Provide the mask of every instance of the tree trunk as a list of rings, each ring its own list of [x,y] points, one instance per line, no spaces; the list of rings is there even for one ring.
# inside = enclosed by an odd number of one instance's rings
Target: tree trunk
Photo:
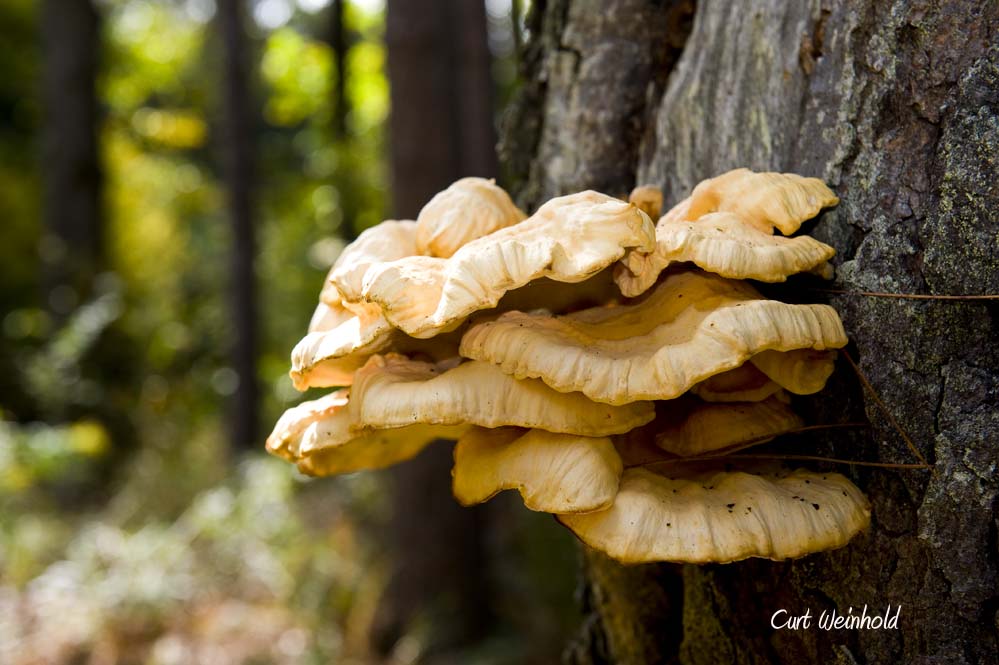
[[[344,0],[332,0],[329,10],[329,42],[333,55],[334,74],[332,102],[332,125],[333,135],[336,140],[341,141],[347,138],[347,118],[349,110],[346,83],[347,72],[346,59],[349,50],[344,12]]]
[[[415,219],[423,205],[435,194],[462,176],[494,176],[496,168],[490,68],[483,3],[464,0],[389,0],[386,33],[392,110],[390,120],[392,194],[394,213],[398,218]],[[461,508],[452,500],[448,481],[451,458],[449,447],[434,445],[413,460],[391,470],[394,487],[392,533],[393,573],[372,628],[372,646],[383,655],[392,649],[417,615],[429,623],[425,659],[482,637],[489,625],[489,606],[484,585],[480,532],[483,510]]]
[[[999,189],[995,185],[999,137],[999,4],[992,2],[758,0],[742,3],[700,0],[687,38],[683,2],[555,0],[535,3],[525,61],[527,83],[506,124],[503,156],[514,170],[528,175],[518,188],[519,203],[532,208],[548,197],[588,187],[620,195],[637,182],[661,185],[669,205],[683,198],[698,181],[736,167],[795,172],[824,179],[842,199],[839,206],[823,215],[809,232],[837,249],[835,290],[936,294],[999,294]],[[997,500],[999,440],[999,321],[994,303],[900,300],[829,294],[843,319],[862,369],[899,423],[935,467],[935,472],[842,467],[872,499],[872,528],[844,549],[791,562],[756,560],[713,566],[619,566],[591,552],[584,553],[584,629],[566,655],[573,663],[997,663]],[[836,386],[811,404],[813,412],[829,418],[862,401],[873,427],[870,435],[842,437],[832,447],[837,457],[893,462],[914,462],[887,418],[841,362]],[[773,630],[770,616],[776,611],[885,609],[901,605],[898,630]],[[796,296],[817,302],[824,295],[808,292]],[[669,54],[687,39],[675,65]],[[793,284],[781,293],[794,298]]]
[[[46,301],[59,319],[65,316],[74,305],[88,297],[92,279],[99,269],[102,259],[101,206],[101,177],[97,144],[99,116],[96,94],[96,80],[99,45],[99,17],[90,0],[67,2],[44,0],[40,10],[40,23],[44,57],[42,83],[44,114],[42,150],[45,234],[41,251],[46,278]]]
[[[256,290],[254,268],[256,246],[252,196],[254,173],[254,158],[252,124],[252,105],[247,72],[246,35],[244,28],[244,3],[240,0],[218,0],[218,19],[224,50],[223,113],[222,118],[224,166],[231,232],[230,298],[232,321],[231,363],[238,380],[230,407],[232,450],[256,449],[259,445],[258,408],[258,386],[256,372],[257,332]]]
[[[492,88],[484,6],[478,2],[414,0],[407,2],[397,0],[388,4],[386,35],[392,110],[390,119],[392,192],[395,215],[414,219],[429,198],[458,178],[465,176],[495,176],[495,136],[492,119]]]

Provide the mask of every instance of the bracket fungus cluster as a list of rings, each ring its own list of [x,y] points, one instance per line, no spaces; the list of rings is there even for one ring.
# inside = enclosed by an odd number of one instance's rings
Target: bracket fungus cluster
[[[366,231],[342,252],[329,274],[307,335],[293,350],[291,375],[297,388],[338,387],[335,391],[286,411],[266,443],[269,451],[294,462],[304,474],[327,475],[379,468],[413,457],[435,438],[455,439],[453,493],[464,506],[483,502],[504,489],[517,489],[529,509],[551,513],[588,545],[622,561],[729,562],[752,556],[783,559],[841,546],[870,522],[865,496],[841,474],[726,462],[725,453],[801,428],[802,420],[792,411],[790,394],[812,394],[822,389],[847,338],[836,312],[827,305],[789,304],[765,298],[747,280],[776,283],[802,272],[828,276],[833,248],[797,232],[802,223],[838,200],[819,179],[739,169],[700,183],[688,197],[660,218],[662,195],[656,188],[639,187],[626,202],[590,190],[550,200],[527,217],[493,181],[466,177],[432,198],[415,221],[386,221]]]

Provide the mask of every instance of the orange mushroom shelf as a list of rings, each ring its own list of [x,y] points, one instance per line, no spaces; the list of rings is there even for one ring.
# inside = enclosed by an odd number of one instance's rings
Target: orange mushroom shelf
[[[703,182],[658,221],[663,194],[653,186],[637,188],[627,203],[591,190],[553,199],[527,217],[493,181],[466,177],[432,198],[415,221],[386,221],[366,231],[344,250],[329,274],[307,334],[293,351],[291,375],[297,389],[340,386],[339,390],[286,411],[267,442],[267,448],[312,475],[329,475],[383,467],[415,456],[434,438],[456,438],[453,493],[464,506],[485,501],[504,489],[517,489],[529,509],[551,513],[585,543],[621,561],[729,562],[749,557],[784,559],[842,546],[870,523],[870,508],[864,495],[843,475],[730,462],[669,463],[667,474],[648,460],[680,460],[763,441],[802,426],[790,406],[789,393],[811,394],[823,388],[846,336],[836,311],[825,305],[792,305],[765,298],[746,281],[781,282],[800,272],[830,277],[833,248],[798,232],[802,222],[839,201],[819,179],[739,169]]]

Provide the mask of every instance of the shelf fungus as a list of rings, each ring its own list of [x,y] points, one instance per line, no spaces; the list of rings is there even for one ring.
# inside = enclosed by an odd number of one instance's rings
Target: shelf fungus
[[[433,197],[422,209],[417,219],[416,240],[416,253],[435,257],[448,258],[470,241],[522,221],[527,217],[513,202],[507,193],[492,180],[471,177],[461,179]]]
[[[386,220],[362,232],[355,241],[343,250],[333,267],[328,279],[336,288],[346,308],[351,309],[359,304],[363,305],[361,294],[365,277],[372,267],[388,262],[416,255],[418,254],[416,241],[417,223],[409,220],[400,221]]]
[[[660,218],[664,199],[658,187],[638,186],[626,202],[590,190],[552,199],[527,217],[492,180],[465,177],[430,199],[415,221],[387,221],[368,230],[344,250],[330,272],[305,336],[293,351],[291,376],[297,388],[341,387],[286,411],[267,440],[267,450],[296,464],[302,473],[323,476],[384,467],[412,458],[435,439],[456,439],[451,490],[462,505],[480,504],[503,490],[517,490],[528,509],[551,513],[586,544],[622,561],[728,562],[754,556],[781,560],[841,546],[870,523],[869,505],[861,492],[842,475],[751,465],[735,452],[802,428],[791,396],[821,392],[847,339],[836,310],[821,304],[789,304],[766,298],[745,280],[780,282],[802,272],[830,275],[831,247],[798,232],[802,223],[838,200],[818,179],[739,169],[705,181]]]
[[[340,319],[335,319],[332,328],[311,330],[293,349],[291,359],[292,367],[290,375],[297,390],[304,390],[313,387],[346,386],[352,383],[354,372],[362,366],[370,356],[388,347],[392,341],[392,328],[379,313],[358,315],[354,313]]]
[[[597,402],[623,404],[637,400],[666,400],[676,398],[701,381],[737,367],[761,352],[837,349],[848,342],[837,312],[827,305],[791,305],[764,298],[748,284],[697,271],[673,273],[642,301],[631,305],[592,308],[557,317],[536,313],[508,312],[493,320],[474,325],[463,336],[459,351],[462,356],[494,363],[517,378],[539,378],[560,392],[579,391]],[[774,373],[782,378],[796,379],[794,372]]]
[[[635,206],[596,192],[588,191],[550,200],[527,220],[469,242],[448,258],[414,256],[370,267],[364,281],[363,300],[380,305],[384,315],[394,326],[415,337],[428,337],[453,329],[473,312],[494,307],[507,292],[544,277],[557,281],[573,283],[586,280],[632,251],[651,252],[654,247],[654,227],[649,217]]]
[[[837,204],[838,200],[820,180],[788,174],[760,173],[739,169],[701,183],[692,194],[662,217],[656,225],[656,248],[652,253],[631,252],[615,267],[615,278],[623,294],[630,297],[640,295],[653,285],[662,271],[673,263],[690,262],[707,271],[735,279],[752,279],[765,282],[782,282],[792,275],[804,272],[812,272],[827,278],[832,276],[828,261],[835,253],[833,248],[809,236],[787,237],[774,234],[774,227],[786,235],[796,232],[803,221],[812,218],[824,207]],[[649,198],[640,187],[631,196],[638,206]]]
[[[705,401],[712,402],[752,402],[761,401],[781,391],[781,386],[772,380],[755,366],[751,360],[738,367],[712,376],[692,386],[689,392]]]
[[[450,363],[434,364],[391,354],[373,356],[354,375],[352,387],[291,409],[281,419],[268,442],[268,450],[294,461],[310,475],[340,473],[367,468],[380,468],[412,457],[435,438],[454,438],[470,426],[539,428],[547,432],[570,434],[579,437],[600,437],[627,432],[654,419],[654,407],[649,401],[617,406],[595,404],[580,394],[560,394],[537,380],[520,381],[485,363],[470,361],[451,367]]]
[[[779,396],[773,396],[765,400],[757,402],[706,403],[695,399],[678,400],[677,408],[668,410],[668,416],[657,423],[657,430],[654,440],[657,447],[679,456],[688,457],[753,443],[763,443],[781,434],[793,431],[805,424]]]
[[[302,473],[315,476],[322,476],[378,469],[410,459],[436,438],[453,438],[461,434],[466,427],[425,424],[419,424],[391,429],[376,429],[364,428],[359,431],[352,430],[349,409],[349,389],[341,389],[316,400],[305,402],[285,412],[267,441],[267,450],[296,464]]]
[[[416,423],[443,425],[467,424],[488,427],[514,426],[587,436],[602,436],[623,433],[654,419],[654,406],[649,402],[634,402],[618,406],[594,403],[579,393],[559,393],[538,380],[518,380],[487,363],[470,361],[448,368],[391,354],[387,356],[374,356],[356,374],[352,388],[349,409],[352,430],[396,428]]]
[[[331,330],[349,320],[354,314],[343,305],[339,292],[330,280],[333,272],[331,268],[320,294],[319,302],[310,320],[308,328],[308,333]]]
[[[551,513],[572,513],[589,512],[609,508],[616,497],[623,468],[621,459],[610,439],[561,434],[535,429],[526,432],[511,428],[493,429],[473,428],[459,439],[454,450],[453,491],[456,499],[465,506],[482,503],[504,489],[518,489],[528,509]]]
[[[307,429],[313,424],[324,417],[339,412],[347,403],[348,390],[340,390],[325,395],[318,399],[304,402],[288,410],[280,417],[266,443],[267,451],[290,461],[298,461],[302,437]]]
[[[752,557],[781,560],[842,546],[869,524],[870,508],[865,496],[847,479],[836,473],[821,474],[799,469],[791,472],[749,473],[740,471],[688,472],[667,477],[639,467],[625,470],[613,505],[607,510],[584,514],[561,514],[557,518],[589,546],[625,563],[668,561],[693,563],[730,562]]]
[[[823,208],[838,205],[839,199],[820,179],[791,174],[765,172],[759,173],[741,167],[702,182],[693,189],[685,218],[696,219],[714,212],[727,212],[734,213],[751,225],[767,233],[771,233],[774,227],[787,237],[797,231],[803,222],[817,215]]]
[[[455,426],[418,424],[392,429],[364,430],[345,438],[329,437],[327,427],[330,423],[322,421],[307,429],[303,455],[295,460],[300,471],[307,475],[321,477],[383,468],[406,461],[417,455],[429,444],[438,439],[454,439],[466,430],[466,426]],[[311,446],[307,445],[317,439],[322,443]]]
[[[425,207],[417,221],[386,220],[364,231],[341,254],[329,272],[307,334],[293,350],[291,376],[296,389],[350,385],[353,373],[372,355],[390,347],[426,354],[437,360],[457,352],[439,344],[414,344],[403,335],[396,334],[378,305],[364,301],[362,296],[364,281],[369,269],[397,260],[424,254],[439,256],[443,246],[456,246],[521,220],[525,217],[513,204],[506,193],[490,181],[479,178],[464,178],[440,193]]]
[[[391,345],[393,330],[377,306],[359,301],[353,296],[360,290],[364,275],[371,264],[412,255],[416,252],[416,222],[387,220],[361,233],[355,242],[345,249],[330,270],[320,295],[320,302],[310,322],[308,333],[292,351],[291,377],[296,389],[349,385],[353,374],[369,357]]]

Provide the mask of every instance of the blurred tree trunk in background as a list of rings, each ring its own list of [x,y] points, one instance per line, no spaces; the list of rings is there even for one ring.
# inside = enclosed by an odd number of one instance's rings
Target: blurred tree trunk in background
[[[810,232],[837,249],[837,280],[830,288],[911,293],[962,294],[999,293],[999,190],[995,185],[999,138],[999,4],[962,0],[946,3],[905,0],[697,2],[692,29],[683,20],[685,1],[553,0],[533,3],[523,89],[507,121],[502,152],[511,172],[523,174],[517,199],[530,208],[549,197],[589,187],[621,195],[637,182],[663,186],[668,205],[678,202],[700,180],[736,167],[796,172],[825,179],[842,199]],[[998,600],[996,530],[999,378],[999,323],[994,306],[979,302],[908,301],[833,295],[866,375],[921,450],[936,466],[936,473],[840,466],[869,494],[873,505],[873,528],[846,548],[788,563],[752,560],[721,566],[621,566],[588,551],[584,556],[583,631],[566,656],[572,663],[996,663]],[[861,402],[874,426],[873,435],[830,439],[837,457],[894,462],[914,461],[873,401],[842,365],[816,408],[827,415]],[[901,604],[899,630],[773,631],[769,617],[781,607],[793,614],[866,605],[878,613]]]
[[[408,2],[400,0],[388,3],[386,35],[392,108],[390,120],[392,192],[395,215],[413,219],[429,198],[458,178],[466,176],[492,177],[496,172],[495,135],[492,120],[492,82],[483,2],[413,0]]]
[[[351,102],[347,87],[349,76],[348,58],[353,42],[353,35],[347,25],[346,0],[333,0],[329,6],[326,38],[333,55],[333,72],[330,127],[333,140],[346,155],[353,149],[352,144],[356,139],[351,133],[348,120],[351,109]],[[358,199],[355,168],[347,159],[340,159],[329,180],[338,192],[341,215],[340,233],[345,241],[352,242],[363,229],[358,229],[357,216],[360,204]]]
[[[232,323],[231,362],[238,380],[231,404],[231,445],[234,450],[259,448],[258,407],[259,398],[256,371],[257,341],[257,316],[254,260],[256,248],[252,193],[255,174],[253,138],[253,107],[248,75],[247,39],[244,24],[244,2],[240,0],[219,0],[217,18],[224,50],[221,127],[222,131],[225,179],[228,191],[228,202],[232,241],[230,279],[230,295]]]
[[[347,72],[346,59],[349,47],[344,17],[344,0],[333,0],[329,10],[329,42],[333,55],[334,74],[332,108],[332,126],[334,138],[341,141],[347,137],[348,98],[346,92],[346,82]]]
[[[391,100],[390,130],[393,213],[399,218],[415,219],[423,205],[436,193],[461,176],[495,176],[496,166],[492,105],[492,82],[483,2],[463,0],[389,0],[386,33]],[[392,533],[395,568],[371,632],[374,649],[387,654],[417,615],[431,621],[427,648],[434,652],[474,641],[489,629],[489,604],[483,578],[482,546],[480,535],[482,510],[461,508],[450,495],[450,448],[436,444],[412,461],[392,471],[394,489]]]
[[[44,113],[42,148],[44,231],[41,252],[45,274],[46,304],[61,319],[78,303],[88,297],[92,281],[102,262],[101,175],[98,150],[99,113],[96,95],[96,81],[99,46],[99,16],[90,0],[43,0],[40,7],[40,24],[43,48],[42,94]]]
[[[16,398],[4,404],[21,418],[58,423],[95,418],[107,432],[114,452],[95,462],[94,471],[75,479],[69,474],[53,485],[53,494],[66,506],[82,507],[106,500],[113,487],[113,478],[137,440],[132,418],[136,383],[135,343],[118,324],[120,293],[114,280],[94,280],[108,265],[105,242],[104,182],[99,144],[103,115],[99,107],[97,85],[102,53],[101,16],[91,0],[43,0],[38,7],[42,62],[41,95],[43,118],[39,126],[41,139],[42,229],[39,250],[43,307],[52,315],[55,325],[35,357],[20,356],[7,379],[16,382]],[[98,329],[81,334],[83,321],[103,320]],[[32,371],[43,365],[49,372]]]

